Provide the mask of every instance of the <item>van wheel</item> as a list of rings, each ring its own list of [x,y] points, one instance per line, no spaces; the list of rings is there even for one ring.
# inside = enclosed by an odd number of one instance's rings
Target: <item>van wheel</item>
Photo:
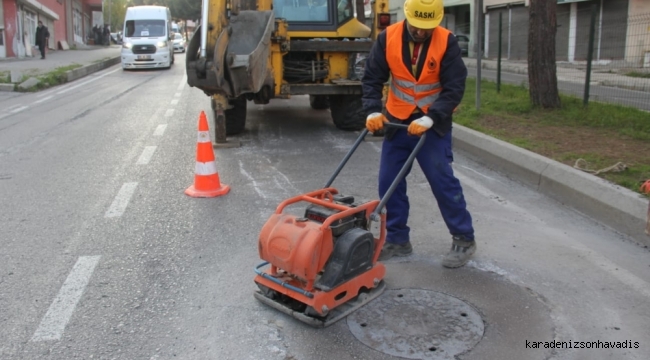
[[[330,109],[333,121],[333,122],[338,129],[349,131],[355,131],[363,129],[365,127],[366,117],[362,104],[361,95],[330,95],[329,97]]]
[[[235,99],[229,99],[229,102],[232,107],[233,108],[225,110],[226,126],[226,134],[227,136],[240,134],[245,128],[247,108],[247,102],[246,97],[242,96]],[[214,111],[216,107],[215,101],[211,97],[211,106]]]

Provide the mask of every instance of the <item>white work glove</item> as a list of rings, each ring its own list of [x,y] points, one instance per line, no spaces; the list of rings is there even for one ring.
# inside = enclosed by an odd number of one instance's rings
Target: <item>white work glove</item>
[[[388,122],[388,119],[381,113],[373,113],[367,116],[366,124],[366,128],[369,130],[368,131],[373,133],[382,129],[384,125],[383,124]]]
[[[423,133],[432,127],[434,122],[429,116],[424,116],[416,120],[412,121],[408,127],[407,131],[409,135],[421,136]]]

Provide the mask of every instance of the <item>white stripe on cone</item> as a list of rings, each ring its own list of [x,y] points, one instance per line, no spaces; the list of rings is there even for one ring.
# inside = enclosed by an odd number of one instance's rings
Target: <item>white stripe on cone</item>
[[[199,131],[198,134],[198,143],[211,143],[211,140],[208,131]]]
[[[208,162],[198,162],[197,160],[195,167],[195,174],[198,175],[212,175],[217,173],[216,165],[214,161]]]

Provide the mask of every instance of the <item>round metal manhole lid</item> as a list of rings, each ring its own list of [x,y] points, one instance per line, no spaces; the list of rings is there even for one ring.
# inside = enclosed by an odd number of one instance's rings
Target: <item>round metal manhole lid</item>
[[[469,304],[455,297],[440,292],[417,289],[398,289],[388,291],[347,317],[347,323],[352,333],[358,340],[371,348],[389,355],[411,359],[454,359],[454,356],[471,350],[483,338],[484,324],[480,314]]]

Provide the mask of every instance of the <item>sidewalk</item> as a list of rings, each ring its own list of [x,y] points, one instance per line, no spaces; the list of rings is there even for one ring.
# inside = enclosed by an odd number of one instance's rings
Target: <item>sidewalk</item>
[[[622,88],[632,90],[650,92],[650,78],[631,77],[617,73],[617,71],[622,71],[625,69],[613,69],[608,67],[594,66],[591,73],[590,82],[593,85],[599,85]],[[557,62],[557,75],[558,81],[562,81],[571,82],[584,85],[586,78],[586,64],[576,64]],[[506,61],[502,60],[501,65],[502,72],[507,73],[528,74],[528,65],[526,61]],[[481,59],[481,68],[489,70],[497,71],[497,61],[493,60]],[[477,68],[477,63],[475,58],[463,58],[468,68]]]
[[[4,73],[7,74],[13,70],[17,70],[25,76],[38,76],[53,71],[57,68],[77,64],[83,66],[69,72],[67,81],[72,81],[79,78],[113,65],[119,63],[121,47],[120,45],[105,46],[87,46],[81,49],[69,50],[48,51],[46,58],[42,60],[39,56],[32,57],[0,59],[0,74]],[[13,91],[13,84],[0,84],[0,91]]]

